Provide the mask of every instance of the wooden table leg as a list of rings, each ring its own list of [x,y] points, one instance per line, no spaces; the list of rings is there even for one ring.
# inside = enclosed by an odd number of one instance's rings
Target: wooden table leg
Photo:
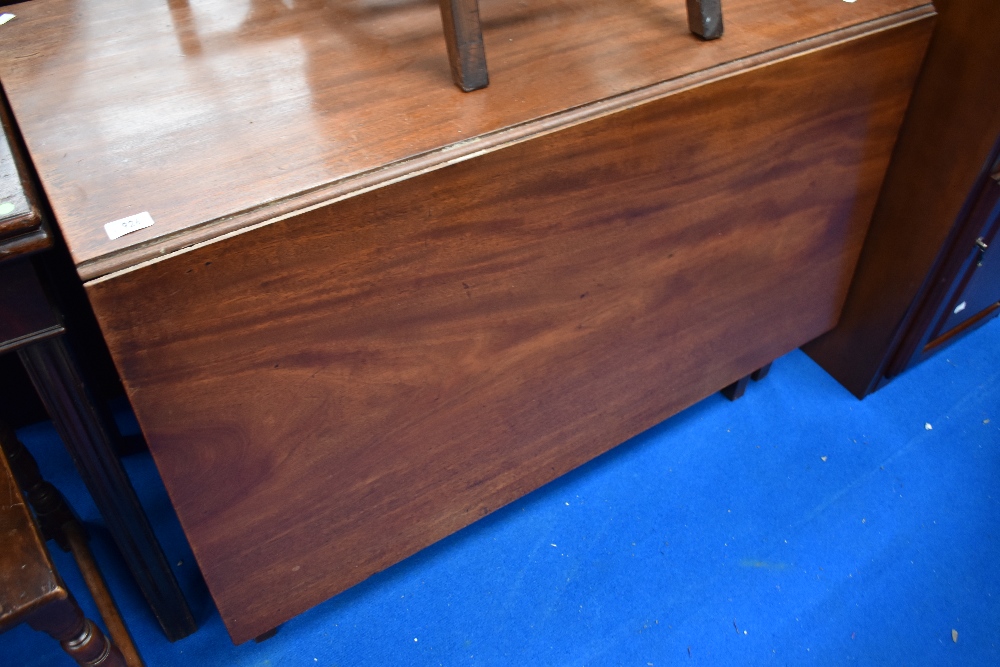
[[[467,92],[487,87],[489,81],[477,0],[439,0],[450,63],[453,78],[458,87]]]
[[[172,641],[185,637],[197,629],[190,610],[139,502],[134,490],[115,453],[108,428],[87,392],[78,368],[62,335],[19,348],[18,353],[39,395],[102,515],[107,522],[108,528],[167,637]]]
[[[768,374],[771,368],[771,362],[754,371],[750,376],[753,381],[759,381],[764,379]]]
[[[722,389],[721,392],[725,397],[731,401],[735,401],[743,396],[751,376],[747,375]]]

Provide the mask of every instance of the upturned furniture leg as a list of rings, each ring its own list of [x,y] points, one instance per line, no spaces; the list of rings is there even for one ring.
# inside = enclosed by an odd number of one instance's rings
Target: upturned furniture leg
[[[44,632],[60,642],[64,650],[80,665],[86,667],[127,667],[123,657],[117,647],[110,643],[99,627],[86,617],[74,599],[67,593],[65,598],[51,602],[38,609],[27,619],[27,623],[35,630]]]
[[[721,0],[687,0],[688,25],[691,32],[705,40],[713,40],[719,38],[723,35],[723,26]]]
[[[489,81],[477,0],[439,0],[445,36],[453,80],[460,89],[466,92],[488,87]]]
[[[110,532],[168,639],[174,641],[193,633],[197,627],[191,612],[139,502],[134,490],[115,453],[109,430],[87,391],[78,368],[62,335],[19,348],[18,354],[71,457],[107,524]]]

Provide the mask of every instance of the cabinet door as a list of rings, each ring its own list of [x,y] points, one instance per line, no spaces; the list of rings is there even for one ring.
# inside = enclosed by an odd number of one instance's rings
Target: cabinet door
[[[1000,183],[991,177],[985,186],[973,215],[982,221],[980,234],[969,247],[965,265],[956,282],[955,290],[931,335],[923,351],[929,352],[955,335],[997,314],[1000,300],[1000,251],[996,248],[997,231],[1000,226]]]

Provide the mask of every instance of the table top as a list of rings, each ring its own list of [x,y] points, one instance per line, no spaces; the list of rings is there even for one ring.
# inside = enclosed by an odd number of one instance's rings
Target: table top
[[[49,0],[12,5],[16,19],[0,27],[0,78],[80,275],[87,280],[432,168],[594,115],[636,104],[642,95],[660,95],[729,73],[728,64],[785,48],[789,57],[816,47],[807,40],[927,5],[921,0],[725,0],[723,39],[705,43],[687,33],[685,4],[679,0],[624,3],[619,0],[481,0],[481,9],[491,84],[486,90],[463,94],[451,84],[437,3],[348,0]],[[111,240],[104,224],[148,211],[154,224]]]
[[[52,239],[43,222],[36,195],[32,188],[22,153],[16,142],[16,134],[6,109],[0,104],[0,262],[25,256],[51,246]]]
[[[4,239],[37,229],[40,223],[39,215],[26,196],[20,173],[17,167],[6,132],[0,136],[0,243]]]

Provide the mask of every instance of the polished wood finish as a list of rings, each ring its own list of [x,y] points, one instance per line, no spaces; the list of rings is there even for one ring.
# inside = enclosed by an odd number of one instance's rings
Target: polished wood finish
[[[489,84],[488,74],[477,0],[439,0],[453,81],[461,90],[468,92],[484,88]],[[713,40],[722,36],[723,28],[721,0],[687,0],[688,25],[691,32],[705,40]]]
[[[928,293],[935,287],[934,277],[955,240],[962,237],[977,183],[988,177],[989,156],[1000,131],[1000,90],[995,71],[1000,59],[1000,4],[991,0],[953,0],[944,5],[900,136],[842,317],[837,328],[802,349],[857,396],[864,397],[882,383]]]
[[[232,637],[244,641],[504,505],[771,361],[835,324],[932,24],[926,9],[825,38],[820,49],[788,58],[773,52],[739,75],[706,78],[607,114],[598,106],[574,125],[537,133],[509,145],[87,283],[90,296],[182,523]]]
[[[916,0],[840,4],[819,0],[733,0],[727,4],[728,37],[707,43],[689,35],[684,8],[672,0],[658,4],[500,0],[483,5],[483,28],[492,70],[491,87],[468,96],[448,85],[440,60],[440,23],[433,7],[407,6],[372,19],[346,22],[327,3],[212,0],[195,4],[151,0],[51,0],[24,6],[0,56],[0,73],[51,202],[196,556],[234,640],[252,637],[595,456],[834,326],[930,29],[933,8]],[[148,210],[155,225],[109,241],[103,223]]]
[[[115,540],[168,637],[178,639],[194,632],[195,622],[130,483],[116,455],[115,438],[117,434],[109,410],[94,399],[81,367],[68,348],[62,314],[51,300],[41,275],[58,275],[57,267],[38,256],[26,256],[39,250],[55,251],[42,214],[43,202],[38,198],[16,129],[4,102],[0,106],[0,122],[3,136],[0,142],[0,177],[3,199],[17,205],[4,220],[29,221],[19,226],[9,226],[10,234],[0,238],[0,353],[16,350],[38,393],[104,517]],[[71,311],[80,311],[80,304],[71,304]],[[74,288],[82,290],[73,274]]]
[[[25,622],[61,642],[63,649],[80,665],[87,667],[127,667],[118,647],[109,642],[98,626],[86,618],[55,571],[40,531],[34,521],[5,456],[0,455],[0,533],[3,537],[3,547],[0,551],[0,632]]]
[[[19,150],[18,139],[5,99],[0,91],[0,124],[3,130],[0,140],[0,263],[7,259],[20,258],[51,246],[52,238],[37,205],[37,196],[29,175],[30,171],[23,159],[24,152]]]
[[[452,77],[456,85],[464,91],[469,92],[486,87],[489,83],[488,74],[477,0],[439,0]]]
[[[41,216],[25,193],[26,182],[22,181],[22,170],[19,170],[7,136],[5,132],[0,139],[0,241],[37,230],[41,227]]]
[[[345,21],[337,3],[301,0],[291,7],[261,0],[204,0],[190,6],[161,0],[48,0],[20,5],[16,30],[5,31],[0,74],[57,219],[82,277],[90,279],[290,213],[579,121],[582,115],[605,113],[848,37],[840,29],[859,35],[897,24],[910,11],[913,19],[929,11],[921,0],[869,0],[852,4],[822,0],[729,0],[726,4],[726,38],[705,43],[689,33],[685,5],[677,0],[661,0],[654,4],[599,0],[491,1],[481,8],[491,79],[487,94],[463,94],[453,86],[441,48],[441,16],[434,5],[407,5],[361,20]],[[156,224],[113,241],[104,233],[104,223],[148,210]]]
[[[109,530],[144,595],[169,639],[175,640],[191,634],[196,628],[193,617],[132,486],[115,452],[113,427],[108,415],[95,402],[82,378],[78,365],[63,336],[43,340],[18,349],[18,354],[59,435],[73,459],[76,467],[107,524]]]

